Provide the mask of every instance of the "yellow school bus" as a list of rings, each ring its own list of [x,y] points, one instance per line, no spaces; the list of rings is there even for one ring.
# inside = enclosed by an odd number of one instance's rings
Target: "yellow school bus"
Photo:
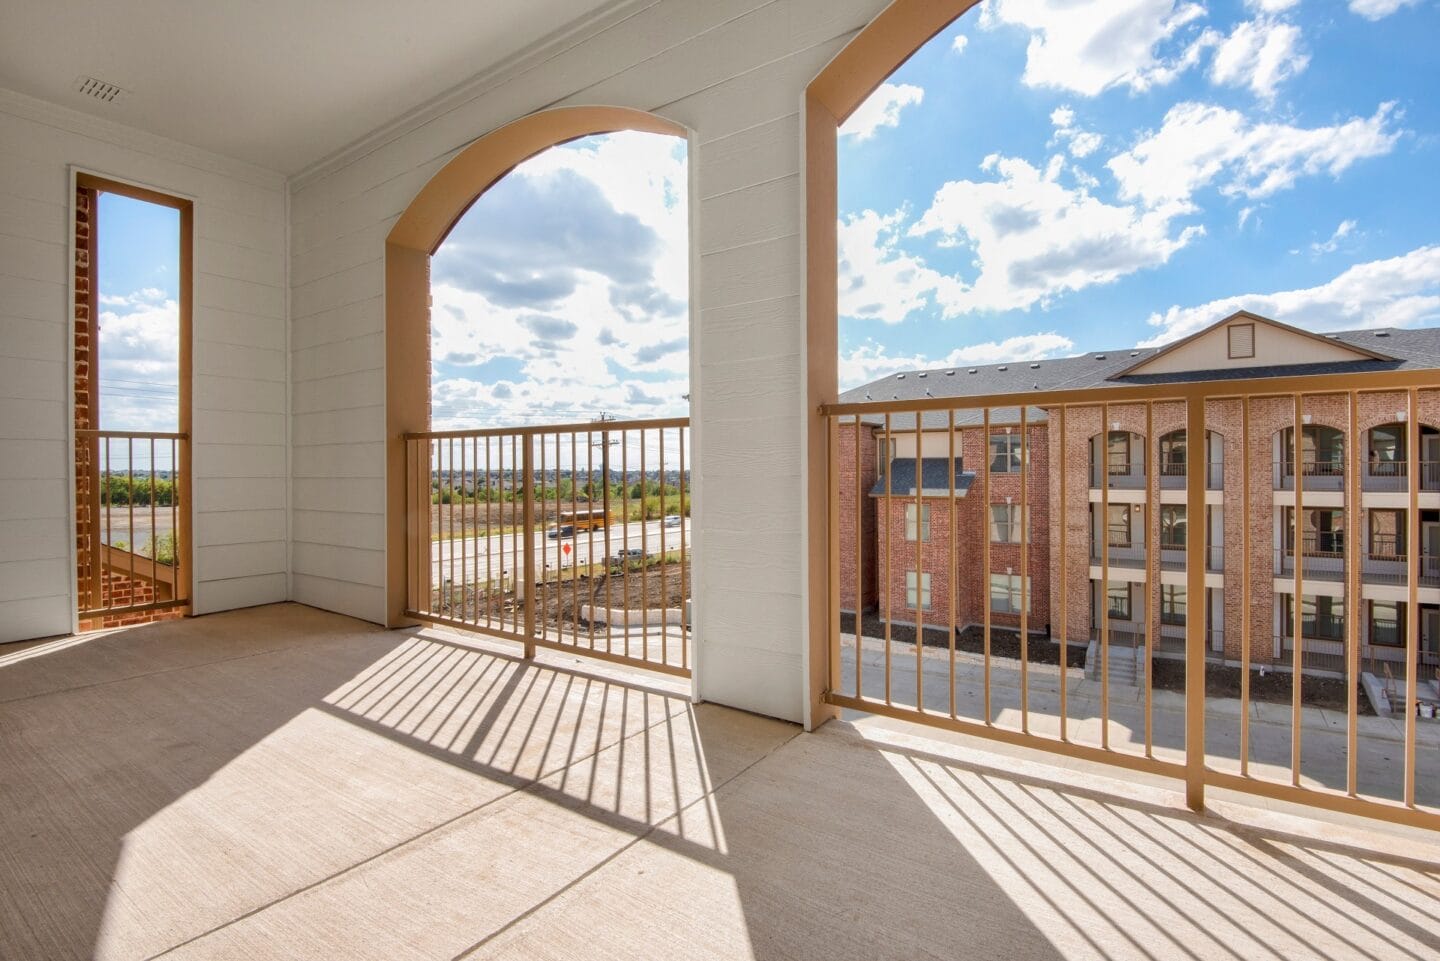
[[[559,527],[572,526],[576,532],[603,529],[613,521],[612,515],[602,507],[578,507],[573,510],[566,509],[559,512],[558,517]]]

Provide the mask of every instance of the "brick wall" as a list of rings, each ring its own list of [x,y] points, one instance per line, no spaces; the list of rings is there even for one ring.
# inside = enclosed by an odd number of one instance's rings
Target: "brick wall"
[[[982,623],[989,600],[989,578],[984,566],[984,544],[989,535],[987,504],[1006,504],[1007,495],[1015,506],[1020,506],[1021,480],[1020,474],[992,474],[988,492],[978,478],[969,491],[955,499],[953,521],[950,496],[920,498],[930,509],[930,541],[917,543],[906,539],[905,505],[915,503],[915,498],[892,497],[887,511],[882,498],[877,510],[878,580],[889,588],[878,601],[883,615],[887,598],[891,620],[948,627],[953,612],[956,627]],[[1048,429],[1042,424],[1030,427],[1029,505],[1031,513],[1031,541],[1028,562],[1033,596],[1028,626],[1031,631],[1044,631],[1051,620],[1048,585],[1050,578],[1050,511],[1045,489],[1049,472]],[[957,450],[968,470],[974,470],[987,460],[988,445],[981,428],[961,428]],[[917,571],[931,574],[931,608],[918,611],[907,603],[906,572]],[[1021,574],[1021,546],[1007,544],[992,544],[989,572]],[[1016,615],[992,614],[993,626],[1018,628],[1021,619]],[[953,597],[950,564],[955,559]]]
[[[76,190],[74,287],[74,425],[77,430],[98,428],[98,397],[92,394],[92,372],[96,372],[94,348],[98,346],[98,333],[92,313],[97,297],[91,285],[91,265],[96,239],[93,230],[96,201],[95,191],[81,187]],[[78,439],[74,447],[75,466],[76,552],[79,601],[82,608],[97,606],[100,599],[95,595],[98,542],[96,518],[92,517],[94,489],[91,445]],[[92,626],[88,622],[81,625],[82,630]],[[98,382],[93,387],[98,392]]]
[[[838,431],[840,573],[840,606],[842,610],[855,610],[858,590],[862,609],[871,609],[877,604],[876,571],[876,503],[869,493],[877,480],[875,432],[872,427],[853,424],[839,424]],[[857,524],[860,538],[859,558],[856,549]],[[856,470],[857,443],[859,460],[858,485]]]

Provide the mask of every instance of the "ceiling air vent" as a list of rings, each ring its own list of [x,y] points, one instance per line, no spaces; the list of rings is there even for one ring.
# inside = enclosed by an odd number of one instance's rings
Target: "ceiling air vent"
[[[121,99],[127,91],[117,85],[90,76],[81,76],[76,78],[74,88],[83,95],[107,103],[113,103]]]

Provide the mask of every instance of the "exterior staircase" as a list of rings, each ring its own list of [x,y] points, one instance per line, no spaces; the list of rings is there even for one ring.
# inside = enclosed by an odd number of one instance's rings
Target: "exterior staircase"
[[[1138,678],[1143,675],[1144,646],[1121,644],[1111,643],[1108,670],[1110,686],[1123,685],[1138,686]],[[1102,662],[1099,640],[1092,640],[1088,646],[1084,672],[1084,677],[1088,680],[1099,682],[1102,676]]]

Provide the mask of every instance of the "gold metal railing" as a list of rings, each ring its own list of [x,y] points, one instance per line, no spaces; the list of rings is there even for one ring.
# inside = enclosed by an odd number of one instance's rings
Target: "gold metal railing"
[[[547,426],[406,433],[406,614],[413,618],[522,643],[529,657],[538,645],[681,676],[690,676],[690,545],[689,426],[686,417]]]
[[[129,616],[180,608],[189,604],[189,518],[188,435],[181,433],[77,429],[77,444],[88,448],[88,477],[84,478],[85,502],[79,506],[77,530],[77,579],[80,619],[94,626],[107,626]]]
[[[1176,778],[1197,810],[1209,786],[1440,828],[1440,765],[1433,750],[1417,751],[1417,703],[1431,696],[1418,662],[1421,573],[1415,551],[1407,559],[1408,624],[1397,714],[1403,725],[1403,749],[1372,744],[1373,728],[1362,722],[1359,617],[1349,616],[1338,656],[1333,645],[1307,653],[1308,638],[1275,637],[1276,599],[1307,596],[1305,564],[1279,570],[1274,558],[1274,438],[1290,427],[1297,447],[1286,456],[1303,463],[1302,427],[1314,418],[1358,439],[1365,395],[1388,394],[1386,410],[1407,409],[1411,452],[1419,448],[1420,420],[1440,395],[1431,372],[1261,379],[822,405],[829,424],[830,562],[838,569],[828,585],[829,673],[824,700],[831,704]],[[1138,560],[1117,564],[1103,536],[1092,558],[1090,505],[1108,517],[1110,484],[1092,491],[1091,441],[1118,428],[1143,438],[1133,457],[1145,476],[1139,498],[1159,505],[1162,480],[1156,438],[1182,428],[1192,437],[1220,435],[1225,463],[1240,465],[1240,482],[1223,489],[1224,539],[1211,546],[1200,536],[1188,537],[1180,570],[1162,575],[1159,510],[1148,511]],[[1194,612],[1208,602],[1206,570],[1223,575],[1221,618],[1189,617],[1183,628],[1183,677],[1148,653],[1178,642],[1161,645],[1161,592],[1183,590]],[[1045,498],[1051,523],[1025,530],[1019,546],[992,544],[984,521],[995,504],[1020,504],[1026,513]],[[1348,528],[1363,529],[1361,443],[1350,443],[1340,478]],[[1252,736],[1253,701],[1276,698],[1277,681],[1288,685],[1285,739]],[[1019,475],[992,473],[987,452],[991,431],[1020,432],[1022,448]],[[1345,540],[1343,587],[1347,610],[1359,610],[1362,600],[1360,538]],[[1183,477],[1187,516],[1206,518],[1208,471],[1188,465]],[[1113,637],[1105,612],[1111,603],[1130,606],[1141,625],[1133,637]],[[1320,661],[1345,677],[1339,705],[1313,675]],[[906,538],[904,519],[929,509],[931,540]],[[1237,711],[1212,705],[1206,682],[1234,685]],[[990,600],[1018,586],[1028,596],[1017,617]],[[1407,487],[1411,544],[1418,537],[1419,485]],[[1320,703],[1347,718],[1343,735],[1324,731]],[[1293,510],[1302,511],[1311,486],[1294,484]],[[1076,660],[1090,660],[1096,682],[1084,682]],[[891,482],[898,467],[916,483],[898,487]],[[933,599],[928,607],[914,603],[911,585]],[[894,459],[876,467],[874,448],[886,449]]]

